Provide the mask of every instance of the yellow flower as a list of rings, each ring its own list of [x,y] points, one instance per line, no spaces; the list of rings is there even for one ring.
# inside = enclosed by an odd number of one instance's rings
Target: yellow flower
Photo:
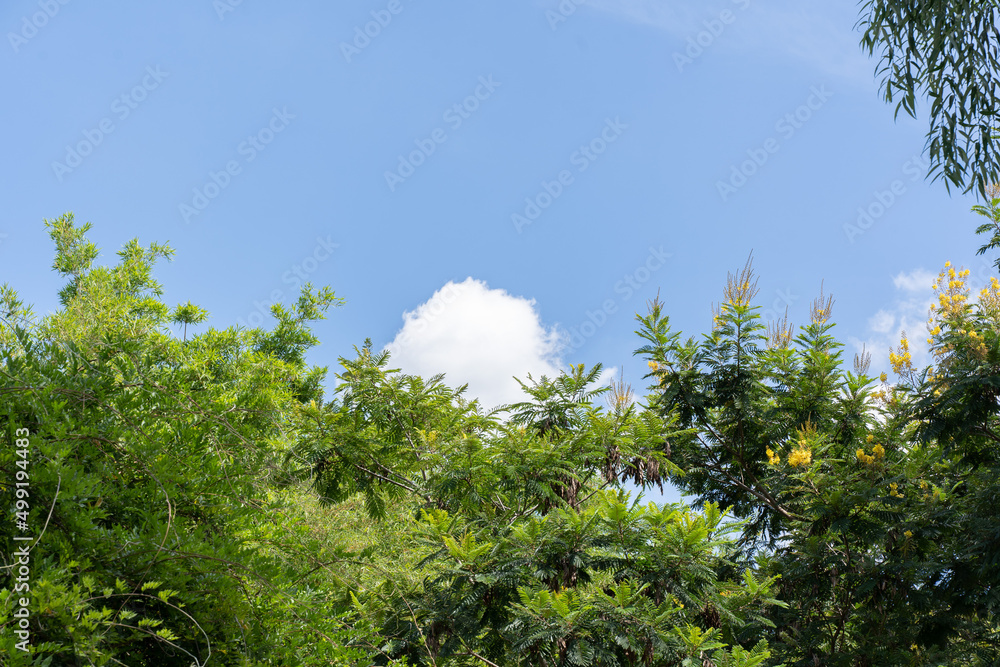
[[[906,530],[904,533],[904,535],[908,538],[912,538],[913,534],[910,530]]]
[[[654,361],[650,361],[649,360],[648,365],[651,370],[655,372],[659,370],[658,362]]]
[[[789,466],[797,467],[801,466],[803,467],[808,466],[811,462],[811,450],[801,447],[790,453],[788,459]]]
[[[873,464],[876,457],[866,454],[863,449],[857,449],[856,455],[859,461],[869,465]]]
[[[949,267],[951,266],[951,262],[946,260],[945,267]]]
[[[931,334],[935,336],[940,334],[941,330],[940,326],[936,326],[931,332]]]
[[[876,459],[880,459],[884,458],[885,452],[884,447],[880,444],[876,444],[873,449],[874,454]]]
[[[769,464],[775,466],[780,464],[780,456],[775,454],[773,450],[769,447],[765,450],[768,457]]]
[[[874,436],[872,434],[868,434],[866,438],[866,442],[871,442],[874,440]]]
[[[882,372],[879,377],[880,377],[880,381],[884,383],[885,382],[887,381],[887,374],[883,372]]]

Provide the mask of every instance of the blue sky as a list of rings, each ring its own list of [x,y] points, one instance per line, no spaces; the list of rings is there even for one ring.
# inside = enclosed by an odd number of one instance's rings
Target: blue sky
[[[659,291],[675,326],[693,335],[706,331],[726,278],[753,250],[763,308],[802,324],[821,285],[835,296],[836,332],[850,347],[868,342],[875,370],[887,368],[888,346],[904,327],[920,342],[932,278],[947,259],[972,269],[972,284],[989,279],[988,260],[976,257],[974,200],[924,180],[922,157],[927,118],[900,118],[881,100],[872,62],[861,54],[854,3],[772,1],[534,0],[429,3],[425,0],[314,1],[190,0],[162,3],[9,0],[0,9],[4,158],[0,163],[0,275],[42,314],[55,308],[60,278],[50,270],[53,249],[41,221],[69,211],[88,222],[107,262],[126,240],[169,241],[178,254],[158,272],[168,303],[192,300],[211,311],[210,327],[257,322],[272,300],[290,301],[302,279],[332,286],[348,302],[319,327],[314,362],[332,365],[369,336],[378,347],[389,345],[404,368],[423,373],[443,371],[489,401],[509,400],[512,374],[553,372],[569,363],[603,363],[641,387],[645,364],[635,357],[634,315]]]

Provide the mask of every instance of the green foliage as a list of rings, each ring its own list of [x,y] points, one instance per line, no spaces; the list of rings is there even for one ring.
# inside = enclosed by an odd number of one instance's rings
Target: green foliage
[[[434,377],[427,381],[388,368],[388,356],[373,353],[367,343],[353,360],[342,359],[337,401],[303,406],[295,419],[298,444],[288,455],[289,481],[309,477],[326,503],[344,502],[360,493],[368,515],[378,518],[402,501],[419,510],[402,530],[408,550],[422,554],[415,579],[393,563],[381,563],[381,584],[354,594],[355,609],[374,631],[354,641],[369,647],[380,665],[404,658],[407,664],[600,665],[678,664],[693,655],[731,656],[725,646],[767,624],[761,610],[776,602],[769,594],[775,580],[745,578],[723,583],[719,574],[736,571],[727,535],[738,529],[712,504],[700,516],[678,507],[640,506],[614,487],[625,478],[647,487],[680,470],[665,460],[664,443],[673,428],[653,412],[638,408],[624,384],[612,391],[610,411],[592,404],[606,390],[592,388],[602,369],[573,366],[570,373],[523,384],[528,400],[488,414]],[[710,627],[723,642],[687,647],[674,630],[689,627]]]
[[[17,428],[30,432],[25,464],[9,445],[0,449],[0,478],[5,497],[12,497],[15,471],[27,472],[30,484],[29,532],[38,538],[31,551],[30,608],[31,655],[14,649],[12,604],[0,609],[0,648],[15,664],[178,665],[203,664],[355,664],[361,653],[343,648],[345,595],[312,569],[309,559],[289,556],[309,551],[307,538],[274,517],[289,509],[267,483],[279,466],[285,434],[280,417],[304,400],[320,399],[322,369],[308,369],[301,354],[314,342],[306,326],[335,301],[331,293],[306,291],[292,312],[277,309],[278,326],[272,331],[211,330],[186,341],[169,336],[169,322],[198,323],[206,314],[191,303],[170,314],[151,275],[156,261],[173,253],[168,247],[127,242],[112,267],[96,266],[97,248],[85,238],[89,225],[77,227],[70,214],[46,223],[58,251],[53,266],[70,281],[60,294],[64,308],[36,322],[8,286],[3,291],[4,316],[0,323],[0,388],[4,442],[12,443]],[[5,550],[2,596],[9,603],[12,594],[10,550]],[[9,519],[0,525],[5,544],[12,544],[14,527]]]
[[[987,199],[985,205],[977,205],[972,207],[973,212],[987,218],[988,222],[983,223],[975,229],[977,234],[992,234],[991,239],[977,250],[977,255],[984,255],[987,251],[1000,249],[1000,187],[994,184],[987,188],[986,193]],[[993,264],[1000,271],[1000,257]]]
[[[341,365],[331,399],[323,391],[326,369],[308,366],[307,353],[317,342],[308,326],[340,301],[329,288],[307,286],[294,304],[273,306],[273,329],[214,329],[175,338],[169,327],[205,324],[208,314],[192,302],[167,308],[152,273],[170,247],[129,241],[112,267],[96,266],[97,250],[69,215],[47,223],[58,253],[54,265],[67,279],[60,310],[38,320],[10,286],[0,287],[0,423],[8,443],[28,432],[28,447],[0,449],[0,489],[37,538],[30,551],[30,654],[16,649],[13,549],[1,555],[0,644],[11,665],[340,665],[552,667],[990,665],[1000,660],[1000,531],[995,520],[1000,474],[1000,279],[970,301],[964,271],[945,265],[928,328],[935,366],[917,372],[905,338],[889,359],[900,381],[870,377],[864,353],[847,372],[831,321],[832,299],[818,298],[804,327],[760,322],[751,265],[730,277],[710,332],[697,340],[673,331],[659,299],[638,319],[652,392],[640,402],[624,382],[600,388],[601,366],[572,365],[567,373],[523,382],[524,400],[489,412],[438,376],[425,379],[399,372],[368,341]],[[699,509],[641,502],[642,492],[668,481],[694,496]],[[17,475],[30,480],[30,496],[17,499]],[[10,545],[18,526],[5,520],[0,531]]]
[[[775,630],[765,632],[777,659],[790,665],[991,664],[996,660],[996,535],[987,504],[997,498],[996,441],[998,343],[1000,282],[984,291],[977,306],[969,306],[959,284],[964,273],[949,269],[938,282],[949,285],[931,326],[940,367],[920,374],[913,370],[906,340],[890,360],[904,381],[894,386],[867,375],[868,358],[858,354],[853,372],[842,370],[841,345],[831,336],[832,299],[817,299],[809,322],[796,337],[785,323],[765,327],[753,302],[754,280],[750,266],[730,277],[711,333],[683,344],[671,329],[658,301],[639,320],[645,345],[637,352],[649,358],[656,408],[665,419],[676,417],[684,428],[670,439],[671,460],[686,473],[673,482],[702,500],[727,504],[746,522],[739,542],[743,559],[755,554],[754,573],[778,578],[774,595],[787,603],[763,610]]]
[[[885,100],[890,103],[896,100],[896,113],[902,110],[915,118],[918,93],[930,101],[930,128],[926,136],[934,179],[943,178],[949,189],[953,185],[967,192],[975,188],[984,197],[988,186],[1000,180],[1000,159],[997,152],[996,119],[1000,113],[997,80],[1000,73],[1000,32],[997,25],[998,6],[995,0],[864,0],[860,24],[864,31],[862,45],[869,55],[877,55],[880,60],[879,74]]]
[[[526,401],[489,413],[435,376],[426,380],[388,368],[388,357],[365,344],[354,359],[344,359],[334,399],[323,397],[325,369],[308,367],[305,354],[317,341],[307,326],[340,300],[327,288],[305,287],[297,303],[273,306],[273,330],[213,329],[188,337],[187,325],[203,324],[209,315],[191,301],[169,309],[152,274],[156,261],[172,255],[170,247],[127,242],[114,266],[98,266],[98,250],[68,215],[47,223],[58,252],[53,266],[67,278],[60,310],[37,321],[7,285],[2,292],[0,392],[5,398],[3,430],[28,429],[32,497],[26,523],[40,534],[31,554],[30,611],[31,653],[14,648],[12,603],[0,611],[1,645],[17,664],[243,665],[420,664],[679,664],[693,657],[746,662],[738,635],[765,626],[774,578],[723,579],[736,569],[727,535],[738,528],[713,504],[701,516],[679,507],[641,506],[616,487],[626,479],[645,488],[681,471],[668,461],[664,445],[674,426],[635,402],[627,385],[615,385],[607,411],[592,402],[608,389],[594,388],[601,366],[525,383]],[[3,480],[20,468],[15,449],[0,449]],[[302,491],[306,480],[319,492],[319,503]],[[15,593],[8,579],[0,593],[8,604]],[[170,335],[170,324],[185,325],[181,338]]]

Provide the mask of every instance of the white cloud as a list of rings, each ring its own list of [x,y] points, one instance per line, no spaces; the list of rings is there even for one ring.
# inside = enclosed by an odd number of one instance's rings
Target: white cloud
[[[931,305],[937,301],[937,297],[931,286],[938,280],[938,275],[921,268],[906,272],[901,272],[891,279],[897,292],[891,305],[881,309],[869,319],[868,326],[871,333],[865,340],[853,337],[849,340],[859,352],[864,345],[872,355],[872,371],[889,370],[888,351],[897,347],[904,332],[909,342],[913,366],[919,371],[933,362],[926,339],[929,335],[927,326]],[[994,268],[982,258],[969,268],[971,273],[965,280],[969,290],[969,304],[976,303],[980,289],[986,285],[994,274]],[[956,272],[967,267],[955,266]]]
[[[924,269],[917,269],[908,273],[904,272],[900,272],[897,276],[893,277],[893,283],[896,288],[909,292],[920,292],[929,293],[932,285],[937,279],[936,275]]]
[[[817,69],[820,74],[832,76],[860,85],[871,86],[874,81],[874,63],[863,54],[860,44],[860,33],[854,28],[859,16],[857,7],[813,4],[806,8],[791,0],[764,3],[751,0],[735,0],[707,5],[691,2],[666,2],[662,0],[588,0],[587,5],[621,19],[663,30],[681,39],[685,48],[688,38],[698,40],[698,33],[707,30],[705,22],[712,22],[717,31],[721,11],[730,11],[735,18],[716,36],[703,38],[706,51],[717,49],[770,52],[797,63],[805,63]]]
[[[523,399],[524,395],[514,377],[526,382],[529,372],[536,380],[542,375],[556,377],[560,370],[559,348],[561,339],[556,329],[544,326],[532,300],[512,295],[501,289],[490,289],[486,283],[469,277],[461,283],[449,282],[416,309],[403,314],[404,324],[387,348],[391,352],[390,366],[425,377],[445,372],[447,385],[454,386],[468,383],[467,398],[479,398],[486,408]]]
[[[916,269],[909,272],[901,272],[892,279],[897,292],[891,305],[881,309],[868,320],[868,327],[871,333],[865,340],[853,337],[849,340],[859,352],[863,347],[872,354],[872,372],[889,371],[888,356],[890,349],[895,350],[905,332],[909,343],[913,367],[919,370],[932,362],[926,341],[929,307],[935,300],[931,286],[937,276],[923,269]]]
[[[869,328],[878,333],[889,333],[895,321],[895,315],[884,310],[880,310],[873,316],[869,320]]]
[[[620,18],[644,25],[648,25],[674,33],[680,34],[697,26],[696,18],[700,14],[691,7],[685,7],[677,3],[665,3],[648,0],[590,0],[587,4],[595,8],[615,15]]]

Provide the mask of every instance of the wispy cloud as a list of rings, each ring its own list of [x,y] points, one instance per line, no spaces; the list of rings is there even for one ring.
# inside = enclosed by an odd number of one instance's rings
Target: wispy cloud
[[[888,370],[888,352],[897,347],[904,334],[909,342],[913,366],[919,369],[931,364],[932,360],[926,340],[928,336],[927,326],[931,305],[938,300],[932,286],[938,279],[939,275],[921,267],[907,272],[901,272],[891,278],[896,291],[891,301],[868,319],[868,336],[864,339],[853,337],[849,341],[858,352],[863,348],[872,353],[873,369]],[[972,273],[966,281],[970,291],[969,303],[976,303],[979,291],[993,275],[992,267],[983,259],[969,268]],[[955,267],[959,270],[965,267]]]
[[[856,6],[814,2],[806,3],[786,1],[765,3],[758,0],[725,0],[710,4],[691,2],[666,2],[662,0],[588,0],[587,6],[620,19],[662,30],[682,40],[696,39],[699,32],[706,30],[705,22],[718,19],[723,10],[731,12],[736,18],[713,40],[712,49],[745,52],[749,50],[816,68],[817,75],[834,77],[860,85],[871,85],[874,80],[874,64],[860,51],[860,34],[855,27],[859,16]]]
[[[863,348],[872,354],[872,370],[889,370],[888,357],[890,349],[896,349],[905,333],[910,346],[913,366],[919,369],[929,364],[931,360],[926,339],[926,325],[930,306],[935,300],[931,286],[936,276],[925,269],[920,268],[907,272],[901,272],[891,279],[896,290],[891,302],[870,317],[868,323],[869,334],[865,340],[853,336],[850,341],[858,352]]]

